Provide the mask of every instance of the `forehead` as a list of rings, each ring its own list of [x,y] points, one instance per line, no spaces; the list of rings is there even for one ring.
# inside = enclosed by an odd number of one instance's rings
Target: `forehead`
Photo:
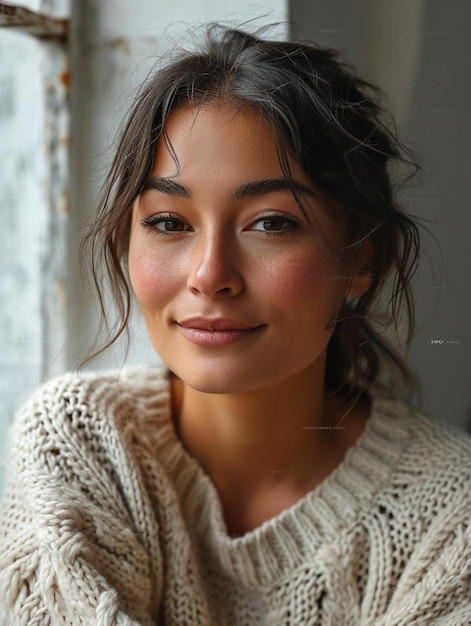
[[[263,174],[281,176],[282,170],[279,159],[279,151],[277,139],[273,130],[258,111],[248,107],[235,107],[224,103],[212,102],[201,106],[184,105],[172,112],[167,119],[162,132],[157,142],[154,163],[154,168],[162,176],[176,176],[185,171],[199,170],[210,175],[210,171],[205,170],[209,165],[218,171],[225,168],[230,169],[226,174],[236,175],[236,169],[241,177]],[[307,178],[299,165],[292,159],[288,158],[290,173],[303,178],[306,183]]]

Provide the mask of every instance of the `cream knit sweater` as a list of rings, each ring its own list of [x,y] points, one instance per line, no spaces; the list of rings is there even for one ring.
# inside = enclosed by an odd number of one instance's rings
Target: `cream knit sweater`
[[[216,489],[199,464],[187,453],[177,438],[170,415],[168,379],[162,370],[130,374],[66,375],[46,384],[20,412],[14,423],[11,459],[0,531],[0,570],[1,624],[28,626],[66,625],[265,626],[435,625],[452,626],[471,624],[471,439],[413,413],[398,401],[376,395],[366,429],[340,466],[320,485],[288,509],[240,538],[227,535]]]

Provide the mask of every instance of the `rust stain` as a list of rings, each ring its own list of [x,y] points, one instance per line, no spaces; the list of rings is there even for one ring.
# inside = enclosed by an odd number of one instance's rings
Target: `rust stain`
[[[123,50],[125,54],[130,55],[131,53],[131,47],[129,43],[129,40],[123,37],[118,37],[112,39],[108,42],[111,48],[117,49],[121,49]]]
[[[59,214],[64,215],[68,215],[69,211],[69,208],[68,199],[66,195],[62,195],[59,200],[58,202],[57,209]]]
[[[67,91],[69,91],[70,85],[70,73],[68,70],[64,70],[59,76],[59,82],[64,86]]]

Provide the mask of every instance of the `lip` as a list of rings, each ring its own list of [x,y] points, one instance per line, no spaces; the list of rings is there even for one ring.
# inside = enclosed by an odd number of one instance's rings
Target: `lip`
[[[179,326],[186,328],[190,328],[211,331],[230,331],[249,330],[260,327],[262,325],[255,325],[246,323],[246,322],[230,318],[215,318],[193,317],[177,322]]]
[[[245,339],[252,336],[262,329],[266,325],[251,325],[239,320],[224,318],[206,318],[197,317],[186,319],[176,323],[180,331],[188,340],[199,345],[212,346],[218,346],[225,345]]]

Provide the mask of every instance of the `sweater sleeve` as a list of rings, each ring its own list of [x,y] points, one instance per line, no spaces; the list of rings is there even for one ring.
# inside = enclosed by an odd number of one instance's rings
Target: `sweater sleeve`
[[[71,374],[46,384],[18,414],[13,425],[6,490],[0,526],[0,625],[33,626],[95,624],[99,626],[142,626],[151,624],[152,584],[148,554],[125,497],[125,492],[113,456],[123,462],[123,447],[118,435],[106,418],[90,411],[86,399],[89,393]]]
[[[471,502],[469,493],[464,493],[436,516],[424,539],[413,553],[399,580],[385,614],[379,620],[374,622],[374,626],[406,626],[412,624],[426,624],[430,626],[464,626],[470,624],[471,610]]]

